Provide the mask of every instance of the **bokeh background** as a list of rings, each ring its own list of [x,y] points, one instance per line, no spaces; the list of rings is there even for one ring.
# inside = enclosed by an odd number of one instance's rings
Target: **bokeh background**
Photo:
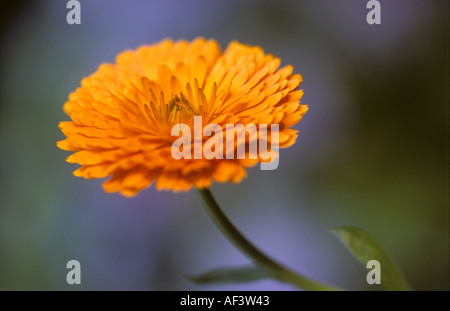
[[[0,72],[0,290],[295,290],[292,286],[268,280],[244,284],[196,285],[187,280],[184,275],[197,274],[216,267],[245,265],[249,261],[230,245],[210,222],[193,193],[158,192],[152,187],[131,199],[104,193],[99,180],[83,180],[71,174],[78,166],[64,162],[69,153],[58,149],[55,142],[64,138],[57,126],[59,121],[68,119],[61,109],[69,93],[102,62],[113,62],[116,55],[123,50],[157,42],[165,37],[193,39],[198,36],[217,39],[223,49],[232,40],[262,47],[303,75],[304,102],[311,108],[296,128],[301,131],[297,144],[281,152],[280,165],[276,171],[261,171],[256,167],[248,171],[248,176],[240,185],[226,184],[214,185],[212,191],[233,222],[259,247],[288,266],[313,278],[352,290],[378,290],[365,282],[367,270],[357,262],[328,230],[338,225],[353,225],[366,229],[377,237],[401,267],[412,287],[418,290],[449,290],[448,153],[448,35],[448,0],[381,0],[381,25],[367,25],[365,0],[268,1],[199,1],[81,0],[81,25],[67,25],[66,0],[1,1],[0,8],[1,63]],[[66,284],[66,263],[73,258],[81,262],[82,285]]]

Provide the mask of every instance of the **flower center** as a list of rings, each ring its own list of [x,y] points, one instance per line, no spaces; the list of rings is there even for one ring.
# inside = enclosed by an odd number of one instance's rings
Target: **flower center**
[[[191,102],[186,99],[181,92],[179,97],[178,95],[173,96],[171,100],[166,104],[167,118],[168,121],[174,124],[179,123],[183,120],[189,119],[193,115],[198,114],[197,109],[193,106]]]

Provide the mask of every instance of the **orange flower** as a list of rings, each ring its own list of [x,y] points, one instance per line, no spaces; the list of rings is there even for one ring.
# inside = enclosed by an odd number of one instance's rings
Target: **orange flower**
[[[63,107],[72,120],[58,125],[67,138],[56,145],[62,149],[75,152],[67,158],[67,162],[81,164],[73,175],[88,178],[101,178],[113,176],[102,185],[107,192],[119,192],[124,195],[133,196],[156,180],[156,189],[169,189],[175,191],[187,191],[193,186],[200,188],[209,187],[213,180],[220,182],[240,182],[246,175],[245,167],[256,165],[262,158],[228,159],[175,159],[171,153],[172,144],[178,138],[171,135],[171,128],[178,123],[193,125],[193,116],[201,116],[204,124],[219,124],[224,130],[226,124],[279,124],[279,147],[287,147],[295,142],[297,131],[289,128],[297,123],[307,110],[307,106],[298,104],[303,92],[297,89],[302,79],[300,75],[292,73],[292,66],[288,65],[279,69],[280,59],[265,54],[261,48],[244,45],[232,41],[222,54],[216,41],[198,38],[191,42],[164,40],[159,43],[125,51],[117,56],[115,64],[101,64],[96,72],[81,81],[81,87],[69,95],[69,99]],[[208,137],[202,137],[201,142],[205,142]]]

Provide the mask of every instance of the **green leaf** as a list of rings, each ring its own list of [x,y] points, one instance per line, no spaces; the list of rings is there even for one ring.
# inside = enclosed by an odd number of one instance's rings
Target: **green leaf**
[[[377,260],[380,264],[381,276],[380,280],[383,287],[387,290],[402,290],[400,291],[411,290],[399,268],[389,256],[380,243],[369,233],[361,229],[350,226],[341,226],[330,230],[337,235],[350,251],[365,267],[370,260]],[[372,268],[370,265],[368,268]]]
[[[262,269],[258,267],[254,266],[247,266],[249,267],[227,268],[220,268],[212,270],[200,275],[196,276],[185,276],[190,280],[196,283],[206,284],[207,283],[226,283],[245,282],[249,282],[272,277],[269,273]]]

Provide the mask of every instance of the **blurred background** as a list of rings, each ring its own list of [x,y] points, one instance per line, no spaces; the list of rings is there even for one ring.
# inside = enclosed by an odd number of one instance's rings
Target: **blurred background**
[[[81,25],[67,25],[66,0],[24,1],[1,1],[0,8],[0,290],[296,290],[292,286],[268,280],[244,284],[196,285],[187,280],[183,275],[198,274],[216,267],[245,265],[250,262],[223,238],[207,217],[193,193],[158,192],[152,187],[129,199],[102,191],[101,180],[84,180],[71,175],[78,166],[64,162],[69,153],[58,149],[55,142],[64,138],[57,126],[60,120],[69,120],[61,108],[69,93],[78,87],[82,78],[94,72],[101,62],[112,62],[122,50],[157,42],[166,37],[192,39],[198,36],[216,39],[224,49],[231,40],[262,47],[302,74],[305,93],[302,102],[311,108],[296,127],[301,133],[296,145],[281,151],[279,167],[274,171],[248,170],[248,177],[240,184],[215,184],[212,190],[225,212],[250,240],[281,262],[310,277],[352,290],[379,290],[366,284],[367,269],[359,264],[328,230],[339,225],[355,225],[375,235],[401,267],[414,290],[449,290],[448,153],[448,34],[448,2],[439,0],[381,0],[381,25],[367,25],[366,0],[316,1],[199,1],[81,0]],[[81,262],[81,285],[68,285],[66,264],[71,258]]]

